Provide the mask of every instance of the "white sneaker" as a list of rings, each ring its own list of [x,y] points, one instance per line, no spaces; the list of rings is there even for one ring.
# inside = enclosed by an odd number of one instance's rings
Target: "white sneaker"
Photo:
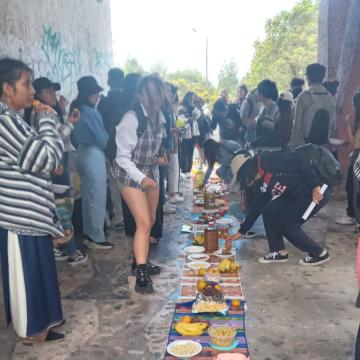
[[[172,206],[168,203],[167,203],[163,206],[163,210],[164,214],[175,214],[176,212],[176,208]]]
[[[356,223],[355,219],[346,215],[341,217],[340,217],[336,219],[336,223],[342,225],[355,225]]]
[[[173,195],[175,196],[170,197],[169,202],[172,204],[178,204],[184,202],[184,197],[178,194]]]

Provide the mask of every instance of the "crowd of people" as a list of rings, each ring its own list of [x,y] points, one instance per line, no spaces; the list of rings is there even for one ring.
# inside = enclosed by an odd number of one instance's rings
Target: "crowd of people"
[[[288,260],[284,237],[307,255],[299,263],[305,266],[321,265],[330,259],[330,253],[314,241],[302,228],[303,223],[326,205],[336,179],[326,175],[308,160],[318,150],[333,167],[338,164],[330,150],[329,139],[336,129],[336,111],[335,96],[338,82],[324,82],[326,68],[320,64],[309,64],[305,70],[309,87],[304,91],[305,80],[293,78],[289,90],[279,93],[275,82],[268,79],[262,80],[254,90],[243,84],[239,86],[236,100],[232,103],[225,88],[211,107],[194,92],[187,92],[180,101],[177,87],[155,75],[125,74],[118,67],[108,70],[108,94],[103,96],[104,89],[94,76],[83,76],[77,82],[77,97],[70,103],[58,94],[62,85],[42,76],[34,80],[32,70],[20,60],[4,58],[0,60],[0,242],[4,295],[7,320],[13,322],[16,334],[30,342],[60,340],[64,335],[52,329],[64,322],[62,313],[55,260],[67,260],[72,266],[84,263],[88,259],[82,243],[91,251],[110,251],[114,246],[107,238],[108,228],[122,229],[133,238],[133,257],[131,272],[136,276],[135,291],[144,294],[154,292],[152,277],[162,272],[160,266],[150,263],[148,257],[150,244],[157,244],[162,236],[164,214],[176,213],[176,205],[185,201],[180,189],[180,180],[191,177],[195,148],[199,155],[201,166],[207,164],[203,185],[205,186],[214,170],[230,189],[240,193],[241,203],[232,204],[230,210],[242,222],[239,232],[228,241],[258,234],[266,235],[270,252],[257,260],[261,263],[283,262]],[[353,166],[359,154],[360,92],[354,96],[354,112],[347,117],[349,140],[354,150],[346,182],[349,199],[347,216],[337,221],[343,224],[354,223],[353,194]],[[315,207],[305,219],[303,215],[312,201]]]

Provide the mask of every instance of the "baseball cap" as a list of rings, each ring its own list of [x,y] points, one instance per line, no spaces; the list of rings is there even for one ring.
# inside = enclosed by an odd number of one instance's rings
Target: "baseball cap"
[[[45,77],[39,77],[33,81],[33,86],[37,94],[41,92],[41,90],[46,89],[52,88],[56,91],[57,91],[61,90],[61,86],[59,83],[53,82],[49,79]]]

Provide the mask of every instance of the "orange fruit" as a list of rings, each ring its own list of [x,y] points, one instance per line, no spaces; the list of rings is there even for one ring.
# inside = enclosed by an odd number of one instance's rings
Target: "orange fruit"
[[[241,306],[240,300],[238,300],[234,299],[234,301],[233,299],[231,303],[232,305],[232,306],[236,308],[240,307],[240,304]]]
[[[215,289],[219,291],[223,290],[222,289],[220,285],[218,284],[214,286]]]
[[[207,282],[204,280],[198,280],[197,283],[197,289],[200,291],[204,290],[207,286]]]
[[[185,316],[182,318],[182,322],[187,323],[191,323],[192,322],[192,318],[189,316]]]

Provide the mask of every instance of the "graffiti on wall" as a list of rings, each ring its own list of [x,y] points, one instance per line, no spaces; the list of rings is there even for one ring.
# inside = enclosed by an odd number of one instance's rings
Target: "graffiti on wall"
[[[111,56],[95,48],[92,49],[92,54],[93,60],[92,62],[95,69],[109,69],[111,65]]]
[[[64,47],[60,33],[53,30],[51,26],[47,26],[43,25],[43,32],[41,42],[41,49],[45,57],[48,64],[48,68],[46,76],[54,81],[62,83],[71,78],[76,78],[80,71],[81,67],[81,52],[79,48],[71,50],[69,50]]]

